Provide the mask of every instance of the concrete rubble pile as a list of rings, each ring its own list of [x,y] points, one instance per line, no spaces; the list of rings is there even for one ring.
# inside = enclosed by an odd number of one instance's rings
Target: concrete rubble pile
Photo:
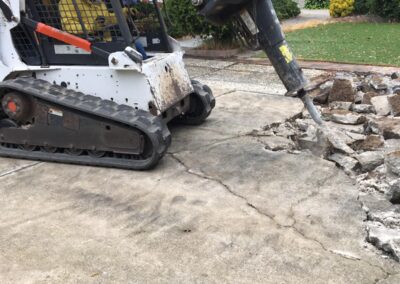
[[[314,90],[312,92],[313,99],[322,114],[325,124],[322,128],[317,126],[306,111],[284,123],[266,127],[264,134],[274,136],[270,143],[266,144],[266,150],[293,152],[307,150],[318,156],[333,162],[357,181],[360,190],[359,199],[367,216],[365,223],[366,233],[366,240],[394,259],[400,262],[400,73],[395,73],[390,75],[372,74],[357,74],[337,73],[322,75],[313,79]]]

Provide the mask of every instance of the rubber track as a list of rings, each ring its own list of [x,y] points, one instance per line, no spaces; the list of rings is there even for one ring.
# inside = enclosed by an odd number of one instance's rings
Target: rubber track
[[[161,118],[152,115],[145,111],[136,109],[126,105],[120,105],[114,102],[78,92],[55,85],[43,80],[36,79],[31,77],[20,77],[15,79],[0,82],[0,94],[7,90],[14,90],[19,92],[28,94],[34,97],[52,104],[77,111],[93,117],[98,117],[138,129],[148,136],[153,145],[153,155],[145,160],[135,160],[110,157],[95,158],[87,156],[73,156],[65,154],[55,153],[55,154],[37,151],[32,152],[23,150],[0,147],[0,156],[39,160],[57,162],[89,165],[96,166],[121,168],[125,169],[142,170],[153,168],[166,152],[171,142],[171,135],[166,125]]]

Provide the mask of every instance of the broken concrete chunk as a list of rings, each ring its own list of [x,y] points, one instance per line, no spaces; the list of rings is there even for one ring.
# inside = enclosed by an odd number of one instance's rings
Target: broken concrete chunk
[[[308,119],[296,119],[295,122],[297,126],[301,131],[306,132],[308,130],[309,126],[314,124],[314,122],[312,120]]]
[[[378,222],[384,225],[389,228],[398,229],[400,229],[400,206],[398,205],[391,205],[391,206],[378,211],[372,211],[368,212],[368,219],[372,221]]]
[[[391,111],[391,107],[388,100],[388,96],[384,95],[386,96],[378,96],[371,98],[371,103],[374,107],[376,111],[376,114],[380,115],[385,116],[389,115]]]
[[[391,203],[396,204],[400,204],[400,180],[397,180],[396,182],[391,185],[391,187],[389,195],[389,199]]]
[[[367,240],[378,248],[392,255],[396,261],[400,261],[400,234],[398,229],[392,229],[386,228],[381,224],[377,222],[369,222],[367,228],[367,234],[368,232]]]
[[[325,121],[325,125],[328,127],[332,127],[344,130],[350,132],[362,134],[364,133],[364,125],[350,125],[340,124],[330,121]]]
[[[329,102],[339,101],[350,102],[354,102],[356,92],[355,88],[354,88],[351,80],[346,79],[342,78],[337,78],[339,79],[335,79],[331,90],[330,91],[329,98]]]
[[[385,157],[385,163],[389,171],[394,174],[400,177],[400,150],[392,152],[386,154]]]
[[[356,155],[356,158],[359,162],[361,166],[361,170],[364,172],[368,172],[373,170],[384,163],[384,156],[382,152],[378,151],[368,151],[360,154]]]
[[[362,134],[352,132],[348,131],[345,132],[346,136],[350,138],[349,143],[346,144],[352,144],[356,142],[360,142],[365,140],[366,138],[366,136]]]
[[[348,142],[349,137],[339,129],[335,128],[331,128],[327,126],[318,129],[320,130],[319,134],[327,140],[332,148],[342,153],[346,153],[346,154],[350,155],[354,153],[354,150],[348,146],[346,142]]]
[[[363,97],[361,102],[363,103],[361,104],[371,104],[371,100],[373,97],[380,96],[380,94],[375,92],[369,92],[365,93]]]
[[[358,165],[359,164],[357,160],[346,155],[338,153],[336,153],[328,157],[328,159],[334,162],[338,165],[345,170],[346,173],[350,173],[356,169]]]
[[[331,89],[333,85],[333,81],[328,81],[326,82],[322,84],[321,84],[319,88],[322,90],[329,90]]]
[[[364,113],[368,114],[369,113],[374,113],[376,112],[374,106],[369,104],[353,104],[351,108],[352,111],[359,113]]]
[[[375,119],[371,119],[368,123],[368,129],[373,132],[381,134],[386,139],[400,139],[400,119],[396,118],[382,117],[383,118]]]
[[[379,135],[367,135],[365,139],[360,141],[360,140],[352,144],[352,148],[357,151],[373,151],[381,148],[384,147],[384,139]]]
[[[365,94],[365,93],[361,91],[357,91],[356,95],[355,96],[354,103],[357,104],[361,104],[364,96]]]
[[[319,89],[312,90],[309,94],[315,103],[320,104],[326,104],[328,101],[329,93],[329,89],[323,90]]]
[[[283,137],[277,136],[270,136],[268,137],[260,137],[260,139],[265,146],[265,149],[273,151],[291,150],[295,148],[295,146],[294,142],[289,139]]]
[[[320,86],[326,85],[328,82],[328,87],[334,75],[333,73],[323,73],[323,74],[316,76],[310,79],[310,83],[307,85],[305,89],[308,91],[310,90],[319,89],[323,90],[327,88],[326,86],[322,87]]]
[[[390,152],[397,151],[400,149],[400,139],[387,139],[389,140],[385,140],[384,145],[384,149],[386,152]]]
[[[300,149],[307,150],[311,151],[316,156],[325,158],[329,155],[330,151],[331,144],[329,143],[328,139],[321,130],[320,128],[316,128],[315,135],[310,135],[310,131],[308,131],[308,136],[307,133],[304,137],[300,137],[297,141]]]
[[[388,88],[388,82],[387,78],[381,75],[373,74],[369,79],[370,84],[374,89],[379,91],[380,90],[387,90]]]
[[[335,101],[330,103],[329,104],[329,108],[335,110],[350,110],[351,107],[353,103],[351,102],[345,102]]]
[[[331,110],[329,111],[324,111],[323,114],[328,120],[338,123],[350,125],[357,125],[366,122],[366,117],[363,115],[353,113],[349,111],[343,110]]]
[[[400,94],[396,94],[388,97],[388,101],[391,109],[391,114],[394,116],[400,116]]]
[[[273,129],[275,135],[283,137],[288,138],[292,137],[296,135],[296,132],[292,125],[288,122],[284,122],[286,123],[281,124],[275,129]]]

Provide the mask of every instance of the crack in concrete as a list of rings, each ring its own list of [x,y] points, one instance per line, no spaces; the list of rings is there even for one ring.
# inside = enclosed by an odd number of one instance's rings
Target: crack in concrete
[[[329,180],[335,176],[336,176],[337,173],[334,173],[326,177],[322,180],[317,182],[317,190],[311,192],[311,193],[304,197],[300,199],[296,202],[290,206],[289,213],[289,218],[292,219],[293,223],[288,227],[295,227],[295,226],[297,223],[295,216],[296,215],[294,211],[295,207],[299,206],[302,203],[306,201],[311,198],[315,197],[315,196],[319,195],[321,187]]]
[[[217,178],[207,175],[201,172],[199,173],[191,169],[180,159],[173,154],[169,153],[170,156],[179,164],[184,167],[185,171],[189,174],[193,175],[200,178],[215,182],[219,184],[229,193],[245,202],[247,206],[251,208],[260,215],[266,217],[270,220],[280,229],[291,229],[299,235],[304,239],[314,243],[318,245],[322,250],[328,253],[339,257],[348,260],[354,261],[358,261],[362,262],[371,267],[377,268],[384,274],[386,278],[390,276],[390,273],[380,266],[373,264],[361,259],[348,256],[344,254],[327,248],[322,242],[318,240],[308,236],[296,227],[297,221],[295,218],[293,218],[294,222],[292,225],[283,225],[276,221],[274,217],[264,212],[256,206],[247,200],[247,198],[239,194],[234,191],[226,184],[221,180]],[[304,198],[301,202],[297,202],[295,206],[297,206],[302,202],[317,195],[314,191],[309,196]],[[330,176],[323,180],[326,182],[332,176]],[[323,182],[320,182],[319,189],[323,184]]]
[[[390,274],[392,273],[387,272],[387,274],[385,275],[386,276],[380,279],[376,279],[373,283],[373,284],[377,284],[383,281],[388,279],[389,277],[394,276],[400,275],[400,273]]]
[[[223,93],[219,95],[215,95],[215,98],[219,98],[236,92],[238,91],[235,89],[232,90],[230,90]]]
[[[218,68],[219,67],[210,67],[214,70],[212,72],[208,72],[204,74],[201,74],[197,76],[193,77],[193,79],[202,79],[202,77],[206,76],[208,77],[213,74],[218,73],[218,72],[226,70],[228,68],[238,64],[238,62],[231,62],[233,63],[229,64],[226,66]],[[184,64],[188,67],[197,68],[211,68],[209,67],[203,66],[199,66],[187,64]]]
[[[3,172],[0,174],[0,178],[2,178],[18,172],[22,171],[26,169],[32,168],[40,164],[42,164],[42,162],[37,162],[35,163],[34,163],[18,167],[14,169]]]

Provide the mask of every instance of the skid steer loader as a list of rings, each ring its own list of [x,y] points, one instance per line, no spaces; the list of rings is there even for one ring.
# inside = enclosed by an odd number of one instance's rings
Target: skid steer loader
[[[173,120],[189,124],[200,124],[208,117],[215,104],[215,100],[209,87],[190,79],[184,67],[181,51],[176,41],[168,36],[157,0],[153,0],[158,29],[144,33],[138,28],[128,0],[0,0],[0,156],[141,170],[153,167],[165,153],[171,140],[166,123]],[[221,24],[236,19],[240,28],[239,34],[253,46],[255,41],[265,52],[288,91],[287,95],[301,98],[316,122],[321,124],[321,119],[307,93],[311,89],[286,42],[271,0],[191,0],[199,13],[215,24]],[[144,59],[137,45],[139,41],[150,53],[150,59]]]
[[[166,123],[172,120],[194,125],[202,123],[209,115],[216,102],[210,89],[198,82],[191,81],[183,63],[183,53],[175,40],[168,36],[157,1],[153,1],[154,11],[150,30],[139,29],[134,7],[125,0],[0,0],[0,156],[68,163],[142,170],[155,166],[170,145],[171,137]],[[149,58],[144,60],[143,55],[135,49],[138,42],[145,48]]]

